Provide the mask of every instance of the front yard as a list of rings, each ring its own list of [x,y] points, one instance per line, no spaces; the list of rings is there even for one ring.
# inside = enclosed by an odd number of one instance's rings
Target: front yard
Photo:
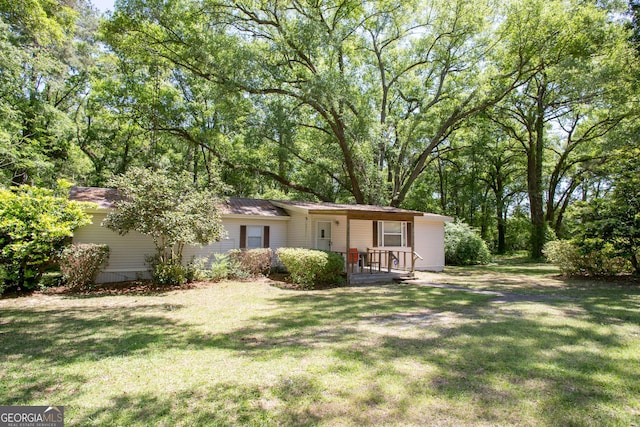
[[[453,289],[413,285],[394,285],[342,288],[308,292],[281,289],[262,282],[209,284],[165,293],[90,296],[82,295],[42,295],[0,300],[0,405],[64,405],[66,425],[364,425],[640,425],[640,286],[558,280],[548,265],[505,266],[448,270],[444,274],[424,274],[423,279],[479,290],[509,291],[525,297],[511,299]]]

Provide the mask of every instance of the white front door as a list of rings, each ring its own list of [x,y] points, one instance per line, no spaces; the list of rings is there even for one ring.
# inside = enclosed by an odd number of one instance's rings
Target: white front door
[[[331,240],[331,222],[323,222],[317,222],[317,239],[316,248],[321,250],[330,251],[332,243]]]

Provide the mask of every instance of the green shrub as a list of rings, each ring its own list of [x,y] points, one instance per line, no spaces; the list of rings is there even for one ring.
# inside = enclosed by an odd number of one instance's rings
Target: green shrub
[[[581,269],[579,268],[581,255],[578,247],[571,242],[566,240],[559,240],[546,243],[544,247],[543,252],[548,261],[558,267],[562,273],[569,276],[577,273]]]
[[[616,255],[616,252],[612,245],[606,244],[597,249],[595,248],[579,247],[575,242],[568,240],[560,240],[547,243],[544,248],[544,253],[548,260],[550,262],[558,267],[564,275],[571,276],[610,276],[630,271],[630,265],[628,261]]]
[[[73,288],[87,287],[94,284],[97,276],[107,263],[110,251],[108,245],[90,244],[74,244],[62,250],[59,262],[60,268],[64,282]]]
[[[1,296],[4,292],[7,286],[7,282],[8,276],[5,269],[1,264],[0,267],[0,294]]]
[[[188,268],[175,261],[170,261],[168,262],[161,262],[157,263],[153,266],[152,277],[153,283],[164,286],[169,286],[182,285],[188,282]]]
[[[214,254],[210,269],[208,270],[207,275],[208,279],[215,281],[220,281],[228,279],[232,273],[232,262],[228,254]]]
[[[465,265],[484,264],[489,262],[491,257],[487,246],[483,239],[468,225],[462,222],[445,223],[445,238],[444,242],[445,250],[445,263],[452,265]]]
[[[55,265],[55,257],[68,241],[77,227],[90,223],[90,216],[84,212],[82,204],[68,200],[66,196],[59,195],[50,190],[26,186],[10,189],[0,189],[0,263],[4,271],[6,289],[35,289],[44,273]]]
[[[262,275],[266,275],[270,272],[271,266],[271,262],[273,255],[273,251],[268,248],[257,248],[259,249],[241,250],[239,249],[230,251],[229,256],[232,263],[236,263],[239,270],[245,273],[249,277],[256,277]]]
[[[208,257],[198,257],[192,259],[187,265],[185,271],[185,275],[188,283],[205,280],[209,278],[209,271],[207,267],[208,261]]]
[[[281,248],[277,250],[277,254],[283,265],[289,273],[293,282],[302,286],[307,289],[311,289],[318,285],[331,284],[342,284],[342,273],[344,266],[344,258],[339,254],[332,252],[294,248]]]

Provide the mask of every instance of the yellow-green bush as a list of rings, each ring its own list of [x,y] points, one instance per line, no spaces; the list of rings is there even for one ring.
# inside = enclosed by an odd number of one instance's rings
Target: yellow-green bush
[[[45,271],[55,265],[55,257],[73,235],[73,231],[79,226],[90,223],[90,216],[85,213],[81,204],[68,200],[66,196],[60,195],[51,190],[27,186],[23,186],[10,189],[0,189],[0,265],[3,271],[5,290],[13,289],[35,289]]]
[[[311,289],[319,285],[338,284],[342,284],[343,281],[342,274],[344,266],[344,258],[338,253],[314,250],[295,248],[281,248],[277,250],[277,254],[283,265],[290,275],[292,282],[298,284],[307,289]]]
[[[582,248],[573,242],[568,240],[560,240],[547,243],[544,248],[544,253],[548,260],[550,262],[558,267],[562,273],[568,276],[608,276],[630,271],[630,263],[623,258],[616,255],[614,248],[610,245],[605,245],[599,249],[588,249]]]

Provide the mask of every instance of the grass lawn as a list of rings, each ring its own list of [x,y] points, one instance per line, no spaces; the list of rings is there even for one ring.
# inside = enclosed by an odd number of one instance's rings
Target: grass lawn
[[[472,268],[452,268],[441,274],[423,274],[424,279],[458,286],[546,296],[529,301],[501,302],[491,295],[414,285],[389,285],[306,291],[283,290],[263,282],[204,284],[194,288],[154,294],[102,295],[37,295],[0,300],[0,405],[64,405],[66,425],[174,426],[227,425],[640,425],[640,287],[621,283],[560,281],[549,266],[509,264]]]

